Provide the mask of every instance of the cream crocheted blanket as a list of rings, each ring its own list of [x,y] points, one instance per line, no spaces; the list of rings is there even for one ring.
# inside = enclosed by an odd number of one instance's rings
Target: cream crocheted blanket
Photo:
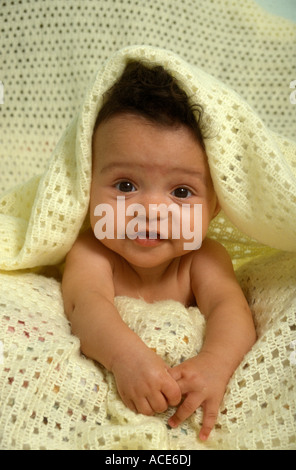
[[[251,105],[228,85],[175,53],[153,46],[129,46],[117,51],[100,67],[86,93],[80,108],[63,134],[41,174],[5,192],[0,200],[0,449],[296,449],[296,385],[296,143],[292,138],[284,137],[270,129]],[[169,429],[165,423],[174,410],[152,417],[135,414],[125,407],[118,396],[112,375],[99,365],[80,355],[79,340],[72,335],[64,313],[59,281],[56,274],[87,218],[91,171],[91,134],[104,92],[114,83],[129,58],[138,58],[153,64],[162,64],[177,77],[192,100],[203,105],[210,136],[205,142],[212,176],[223,211],[211,226],[209,235],[221,241],[229,249],[240,282],[253,312],[259,339],[231,378],[223,401],[215,428],[208,442],[202,444],[197,438],[202,416],[200,409],[178,429]],[[179,303],[170,301],[147,304],[141,300],[119,297],[116,301],[119,311],[127,323],[172,366],[197,353],[202,343],[204,328],[204,319],[197,308],[186,309]],[[241,2],[248,5],[249,19],[263,13],[252,2]],[[240,23],[227,16],[224,26]],[[293,25],[286,21],[285,28],[295,32]],[[229,11],[235,12],[234,2],[229,1]],[[202,10],[203,19],[210,24],[209,16]],[[276,21],[268,18],[267,26]],[[215,4],[218,9],[222,3],[216,0]]]

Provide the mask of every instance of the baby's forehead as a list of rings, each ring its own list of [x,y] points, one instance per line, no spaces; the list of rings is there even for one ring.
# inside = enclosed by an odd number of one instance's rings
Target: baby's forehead
[[[129,144],[137,138],[139,133],[143,139],[152,136],[156,141],[161,142],[165,140],[174,138],[175,142],[186,139],[200,148],[204,149],[204,144],[198,138],[192,129],[186,125],[181,123],[167,124],[160,123],[151,119],[147,119],[144,115],[128,112],[116,114],[101,123],[94,129],[92,137],[93,142],[105,140],[112,142],[119,139],[121,144]],[[127,135],[132,138],[131,141],[123,139]]]
[[[160,126],[155,123],[148,122],[145,118],[138,116],[121,115],[101,123],[95,131],[93,142],[93,161],[95,169],[105,175],[117,172],[140,172],[144,174],[149,171],[156,170],[161,174],[163,178],[175,176],[190,177],[196,177],[200,179],[208,179],[209,173],[206,153],[191,130],[183,126]]]
[[[113,130],[110,132],[123,133],[134,128],[141,128],[141,133],[149,133],[150,129],[155,129],[161,131],[174,133],[176,135],[182,135],[185,131],[189,137],[202,147],[204,147],[203,143],[189,126],[180,122],[170,123],[160,123],[157,119],[148,118],[144,115],[139,113],[131,112],[123,112],[117,113],[105,120],[101,122],[94,128],[92,138],[96,139],[99,134],[100,137]]]

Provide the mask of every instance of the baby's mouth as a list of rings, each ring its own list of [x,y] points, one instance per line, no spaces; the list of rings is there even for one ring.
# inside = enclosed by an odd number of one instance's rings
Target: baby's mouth
[[[152,247],[157,246],[163,242],[164,240],[158,232],[151,232],[147,230],[148,231],[141,231],[137,232],[135,237],[134,240],[137,244],[143,247]]]
[[[153,240],[161,239],[161,237],[160,233],[156,232],[152,232],[148,230],[144,231],[141,231],[137,232],[137,234],[136,238],[142,239],[146,239]]]

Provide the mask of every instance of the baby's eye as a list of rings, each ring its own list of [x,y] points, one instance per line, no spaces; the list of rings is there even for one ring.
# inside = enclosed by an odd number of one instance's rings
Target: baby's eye
[[[131,192],[136,190],[135,186],[129,181],[123,181],[119,182],[115,185],[116,189],[117,189],[122,192]]]
[[[188,188],[184,187],[177,187],[172,193],[175,197],[180,198],[187,198],[191,196],[192,194],[192,193]]]

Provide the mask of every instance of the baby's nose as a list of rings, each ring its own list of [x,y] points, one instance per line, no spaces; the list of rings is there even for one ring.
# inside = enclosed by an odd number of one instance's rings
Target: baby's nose
[[[156,218],[156,216],[159,211],[159,208],[165,207],[169,204],[166,198],[162,193],[158,192],[150,192],[144,195],[143,195],[141,199],[141,203],[145,209],[148,218],[148,216],[149,212],[153,217],[154,214]]]

